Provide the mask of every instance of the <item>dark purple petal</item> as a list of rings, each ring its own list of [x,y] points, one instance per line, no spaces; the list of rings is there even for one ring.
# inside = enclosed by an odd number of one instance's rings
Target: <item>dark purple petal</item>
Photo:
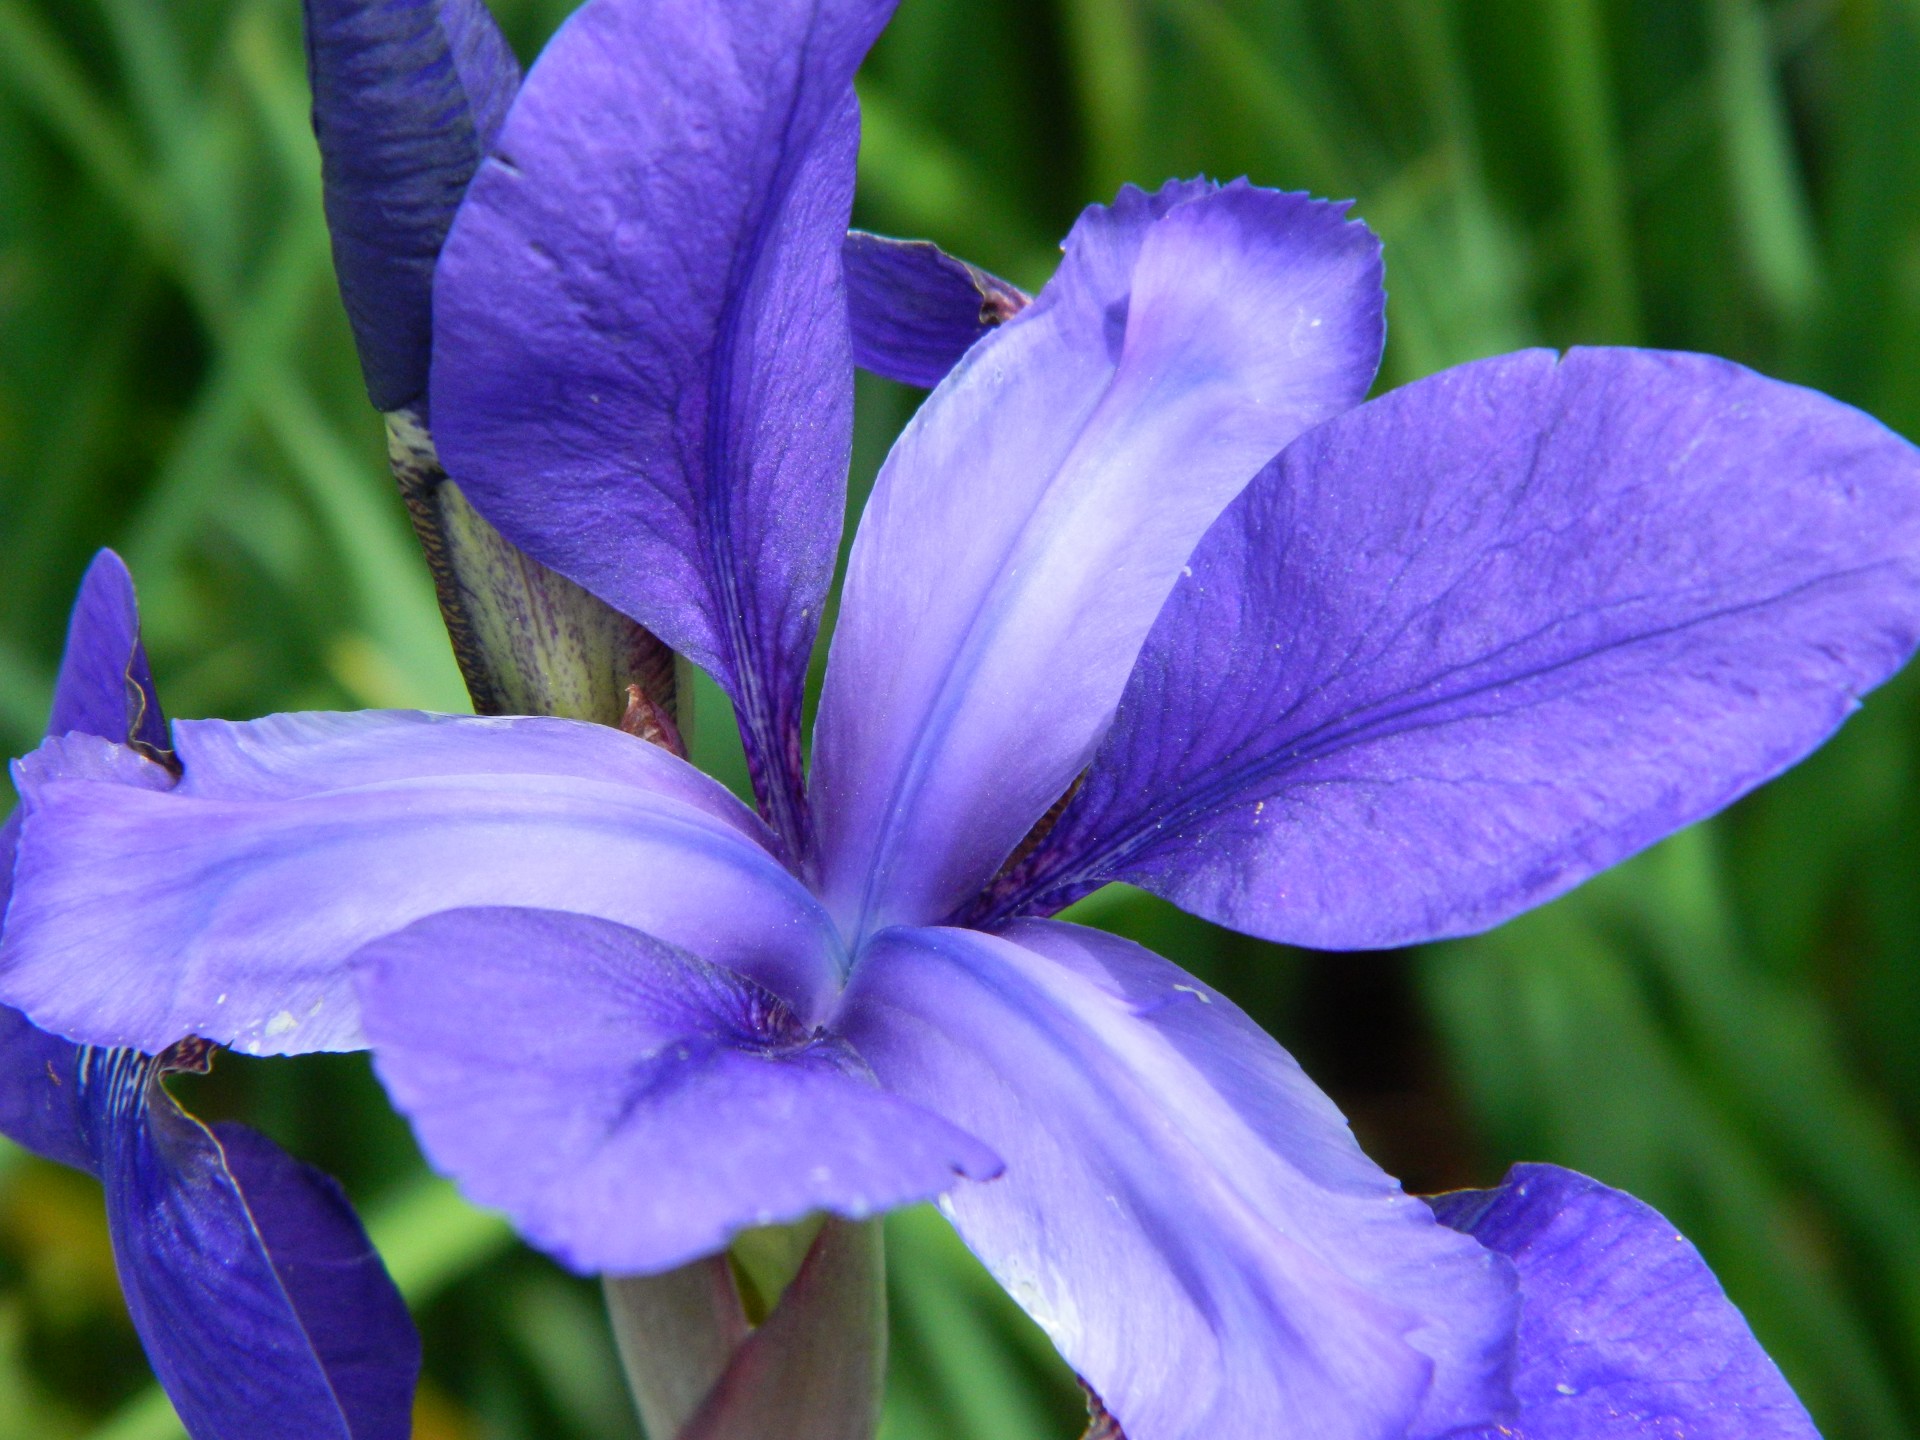
[[[162,1063],[136,1052],[76,1046],[35,1029],[15,1012],[0,1009],[0,1130],[39,1154],[97,1175],[104,1183],[110,1234],[130,1314],[158,1377],[195,1440],[405,1440],[420,1348],[404,1304],[337,1185],[244,1127],[221,1126],[217,1137],[179,1109],[158,1083]]]
[[[1515,1304],[1510,1267],[1486,1250],[1464,1245],[1361,1154],[1338,1111],[1280,1048],[1224,997],[1133,944],[1073,926],[1027,921],[999,937],[961,930],[890,931],[876,938],[853,977],[843,1031],[889,1088],[944,1115],[1003,1154],[1007,1174],[990,1185],[961,1185],[940,1202],[965,1240],[1040,1325],[1135,1440],[1267,1440],[1275,1434],[1337,1440],[1419,1440],[1502,1413]]]
[[[1522,353],[1461,367],[1389,395],[1300,439],[1207,536],[1150,637],[1112,730],[1081,791],[1039,851],[1014,903],[1054,905],[1109,877],[1129,879],[1223,924],[1272,938],[1331,948],[1389,946],[1486,928],[1724,805],[1807,754],[1912,653],[1920,633],[1920,453],[1863,413],[1710,357],[1621,350]]]
[[[217,1137],[174,1105],[157,1083],[157,1062],[130,1051],[89,1050],[80,1069],[118,1267],[129,1310],[157,1375],[194,1440],[402,1440],[411,1433],[411,1400],[419,1366],[419,1346],[407,1309],[335,1183],[240,1126],[222,1126]]]
[[[86,1120],[74,1076],[82,1048],[36,1028],[19,1012],[0,1005],[0,1134],[40,1156],[91,1172],[94,1163],[86,1138]]]
[[[1692,1245],[1655,1211],[1632,1197],[1569,1171],[1547,1165],[1519,1165],[1497,1190],[1442,1195],[1429,1202],[1443,1221],[1513,1260],[1522,1289],[1514,1387],[1520,1406],[1517,1422],[1472,1432],[1475,1436],[1550,1440],[1818,1440],[1807,1413]]]
[[[855,542],[822,703],[814,767],[824,883],[831,905],[853,931],[940,920],[971,896],[1075,777],[1108,722],[1143,638],[1199,536],[1261,466],[1300,430],[1359,401],[1373,376],[1382,337],[1379,246],[1365,227],[1344,220],[1345,207],[1236,184],[1222,189],[1191,182],[1150,197],[1129,188],[1112,209],[1089,209],[1069,238],[1061,270],[1029,309],[976,345],[909,424],[882,472]]]
[[[419,1345],[407,1308],[344,1194],[331,1178],[295,1160],[263,1136],[243,1126],[222,1123],[213,1129],[264,1249],[355,1435],[410,1435],[411,1404],[419,1363]]]
[[[132,1320],[161,1382],[195,1440],[405,1440],[420,1349],[407,1310],[337,1185],[244,1127],[222,1126],[217,1137],[179,1109],[158,1083],[162,1063],[132,1051],[76,1046],[35,1029],[14,1011],[0,1009],[0,1130],[39,1154],[97,1175],[104,1183],[111,1240]]]
[[[437,276],[432,407],[441,456],[476,506],[518,546],[624,612],[711,672],[736,704],[761,801],[796,850],[806,828],[799,784],[801,686],[836,558],[851,434],[852,365],[840,254],[850,209],[858,122],[850,87],[855,68],[892,10],[892,0],[590,0],[557,34],[530,77],[450,236]]]
[[[23,817],[17,807],[0,825],[0,917],[4,917],[11,896],[12,876],[18,844],[19,833]]]
[[[242,725],[198,721],[175,726],[182,781],[124,749],[82,736],[50,741],[16,768],[27,814],[7,931],[0,939],[0,999],[69,1038],[155,1049],[190,1033],[261,1054],[359,1045],[358,1008],[345,962],[364,943],[438,910],[491,902],[578,910],[632,924],[755,977],[810,1017],[838,986],[838,948],[822,910],[764,846],[764,828],[717,784],[666,752],[608,727],[551,719],[484,719],[376,713],[275,717]]]
[[[898,240],[855,230],[847,235],[843,251],[854,361],[859,366],[898,382],[932,389],[977,340],[1024,309],[1031,299],[1017,288],[979,268],[946,254],[931,242]]]
[[[999,1169],[992,1151],[935,1115],[881,1091],[851,1049],[802,1022],[782,1001],[748,979],[628,928],[575,914],[523,909],[468,909],[436,915],[368,946],[355,963],[380,1075],[436,1166],[456,1178],[473,1201],[505,1210],[528,1239],[582,1272],[653,1273],[719,1250],[739,1231],[824,1210],[856,1218],[933,1196],[964,1174],[984,1178]]]
[[[431,296],[435,262],[462,196],[509,108],[519,81],[519,68],[483,0],[304,0],[314,128],[321,154],[325,204],[340,290],[354,331],[370,398],[384,412],[416,403],[426,391],[431,347]]]
[[[78,731],[120,742],[132,740],[164,750],[168,733],[140,638],[138,614],[132,580],[119,556],[109,549],[98,552],[84,577],[75,602],[47,729],[49,736]]]

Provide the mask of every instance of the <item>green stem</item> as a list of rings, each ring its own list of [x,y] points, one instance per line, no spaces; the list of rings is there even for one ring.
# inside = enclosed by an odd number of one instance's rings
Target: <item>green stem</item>
[[[603,1290],[631,1395],[647,1436],[660,1440],[677,1436],[724,1373],[750,1329],[729,1264],[722,1254],[655,1276],[603,1277]]]
[[[747,1338],[679,1435],[679,1440],[760,1440],[773,1435],[805,1436],[809,1440],[872,1440],[879,1427],[886,1356],[887,1320],[883,1232],[879,1221],[852,1222],[830,1217],[825,1221],[797,1275],[765,1322]],[[654,1431],[655,1440],[666,1440],[667,1432]]]

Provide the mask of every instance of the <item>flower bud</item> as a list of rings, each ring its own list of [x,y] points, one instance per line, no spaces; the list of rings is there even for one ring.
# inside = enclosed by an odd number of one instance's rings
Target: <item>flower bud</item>
[[[373,405],[386,412],[413,405],[425,396],[431,348],[431,289],[434,266],[456,209],[511,103],[520,81],[518,64],[482,0],[304,0],[314,130],[321,150],[325,206],[338,279]]]

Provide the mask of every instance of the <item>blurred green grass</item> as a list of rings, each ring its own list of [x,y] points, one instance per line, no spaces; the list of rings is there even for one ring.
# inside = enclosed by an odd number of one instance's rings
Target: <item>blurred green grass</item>
[[[862,224],[931,238],[1034,285],[1078,208],[1121,183],[1203,172],[1350,198],[1387,241],[1391,336],[1384,383],[1523,344],[1642,343],[1715,351],[1836,394],[1920,437],[1920,0],[907,0],[863,76]],[[1375,1155],[1419,1189],[1494,1182],[1513,1158],[1556,1159],[1643,1194],[1700,1243],[1834,1440],[1920,1434],[1920,747],[1920,685],[1893,684],[1815,760],[1725,816],[1497,934],[1407,955],[1307,957],[1222,934],[1129,891],[1090,900],[1086,917],[1136,935],[1238,997],[1328,1084]],[[307,706],[462,705],[462,694],[382,459],[328,271],[294,0],[0,0],[0,740],[16,753],[39,731],[71,587],[94,547],[113,543],[135,566],[164,693],[175,713],[242,716]],[[361,1060],[322,1057],[273,1065],[229,1059],[191,1097],[207,1113],[245,1115],[347,1181],[416,1300],[429,1348],[420,1437],[631,1436],[595,1297],[430,1183]],[[97,1200],[50,1168],[0,1150],[0,1438],[172,1434],[110,1284]],[[1071,1383],[928,1211],[891,1222],[896,1343],[887,1440],[1010,1440],[1074,1434]],[[869,477],[914,397],[863,380],[855,480]],[[571,7],[565,0],[497,0],[499,17],[527,56]],[[705,689],[697,743],[726,765],[726,714]]]

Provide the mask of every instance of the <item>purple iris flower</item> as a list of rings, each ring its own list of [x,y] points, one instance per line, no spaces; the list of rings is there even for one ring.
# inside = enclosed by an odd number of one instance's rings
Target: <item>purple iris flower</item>
[[[174,1102],[161,1082],[166,1074],[207,1069],[209,1046],[183,1035],[152,1053],[77,1045],[37,1029],[18,1011],[0,1008],[0,1133],[38,1154],[96,1175],[104,1187],[112,1245],[131,1317],[159,1378],[193,1440],[393,1440],[408,1434],[421,1350],[407,1310],[338,1186],[245,1126],[200,1124]],[[117,555],[101,553],[80,588],[48,732],[123,745],[165,766],[167,733],[139,637],[131,582]],[[0,828],[0,911],[8,896],[18,816]]]
[[[665,749],[583,722],[376,713],[175,724],[179,775],[107,739],[56,737],[15,767],[26,817],[0,961],[0,995],[47,1028],[98,1044],[155,1045],[191,1032],[265,1054],[368,1045],[433,1161],[564,1262],[589,1273],[659,1272],[719,1250],[740,1230],[826,1211],[858,1218],[931,1197],[1134,1439],[1804,1437],[1812,1425],[1693,1251],[1644,1205],[1561,1170],[1527,1166],[1490,1194],[1415,1201],[1363,1156],[1334,1106],[1229,1000],[1138,945],[1048,917],[1095,886],[1124,879],[1246,933],[1334,948],[1402,943],[1488,927],[1721,806],[1812,750],[1920,639],[1920,456],[1866,415],[1718,359],[1640,351],[1527,352],[1461,367],[1364,404],[1383,344],[1378,245],[1341,207],[1242,184],[1180,183],[1086,211],[1033,303],[923,250],[867,266],[846,239],[858,122],[850,80],[890,9],[875,0],[588,0],[528,76],[466,192],[433,272],[430,413],[447,470],[503,534],[708,669],[735,703],[761,813]],[[983,331],[910,423],[881,474],[854,541],[806,770],[802,687],[839,547],[855,355],[936,379],[945,356]]]

